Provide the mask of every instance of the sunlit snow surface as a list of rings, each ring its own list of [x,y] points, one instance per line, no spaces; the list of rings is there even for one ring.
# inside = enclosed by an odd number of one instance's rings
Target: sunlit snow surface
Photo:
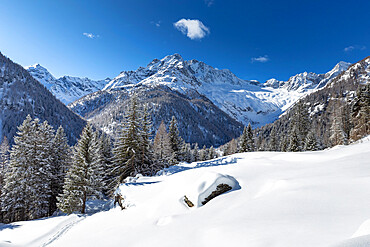
[[[187,164],[171,167],[155,177],[141,177],[119,188],[125,198],[126,210],[116,208],[84,217],[75,215],[57,217],[27,222],[17,222],[0,227],[0,246],[167,246],[237,246],[260,247],[324,247],[328,246],[349,247],[370,246],[370,141],[368,137],[360,143],[347,146],[339,146],[326,151],[298,153],[261,152],[238,154],[210,161]],[[221,176],[234,179],[238,184],[230,191],[213,199],[205,205],[188,208],[183,201],[184,194],[192,198],[202,193],[201,184],[205,188]]]

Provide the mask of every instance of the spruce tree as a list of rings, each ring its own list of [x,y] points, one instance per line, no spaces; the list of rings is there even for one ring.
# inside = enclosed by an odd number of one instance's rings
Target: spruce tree
[[[98,158],[96,153],[98,148],[97,135],[93,130],[91,125],[87,124],[83,130],[81,135],[74,149],[72,162],[71,166],[66,175],[63,190],[63,194],[58,197],[58,206],[61,211],[68,213],[77,212],[86,213],[86,203],[89,198],[100,198],[102,194],[102,190],[103,186],[102,181],[101,166],[100,159]]]
[[[293,152],[297,152],[301,151],[301,148],[299,138],[297,132],[299,131],[295,128],[293,128],[290,133],[289,138],[289,143],[287,149],[287,151]]]
[[[193,162],[196,162],[200,160],[199,157],[199,148],[198,143],[195,143],[192,153],[193,158]]]
[[[154,175],[156,171],[153,160],[154,158],[153,153],[153,149],[152,144],[150,140],[151,134],[151,129],[152,125],[151,123],[150,116],[148,108],[148,105],[144,105],[141,121],[140,142],[140,167],[136,170],[143,175]]]
[[[351,139],[355,141],[360,139],[365,136],[370,134],[370,83],[358,88],[356,92],[356,97],[353,104],[351,116],[353,127],[350,133]]]
[[[136,94],[131,99],[129,108],[124,118],[124,122],[122,124],[122,128],[119,136],[116,140],[113,151],[114,161],[115,165],[112,171],[112,175],[115,177],[113,186],[118,186],[118,184],[122,183],[125,178],[129,176],[134,176],[139,173],[140,161],[141,163],[140,155],[141,151],[140,142],[141,138],[140,134],[140,114],[137,101]]]
[[[199,152],[199,159],[200,161],[204,161],[207,160],[208,156],[207,150],[205,144],[203,147]]]
[[[250,152],[255,151],[255,147],[253,134],[251,125],[249,122],[247,129],[247,136],[248,152]]]
[[[330,137],[330,141],[332,146],[338,145],[342,145],[347,143],[347,137],[344,130],[343,125],[342,119],[338,109],[335,109],[333,116],[333,118],[330,129],[330,133],[331,133]]]
[[[248,142],[248,138],[247,129],[245,126],[242,134],[240,137],[239,149],[239,153],[247,152],[249,151]]]
[[[183,141],[179,134],[178,126],[176,118],[173,115],[172,118],[170,122],[168,136],[169,134],[169,138],[172,151],[174,154],[174,162],[175,164],[179,163],[183,159],[181,151],[182,149],[182,145]]]
[[[191,147],[189,143],[183,143],[183,149],[182,154],[183,152],[183,158],[185,162],[190,163],[191,163],[193,159],[192,156],[192,152]]]
[[[51,171],[52,175],[51,188],[50,207],[50,215],[57,209],[56,202],[57,204],[57,196],[62,193],[63,189],[64,181],[67,169],[68,169],[71,161],[70,158],[71,152],[66,135],[62,126],[60,126],[57,131],[54,138],[52,144],[53,144],[52,151],[53,149],[52,160],[52,167]]]
[[[277,139],[275,126],[273,126],[270,133],[269,147],[269,151],[278,151],[279,147],[278,149],[278,144]]]
[[[307,135],[305,141],[304,150],[309,151],[314,151],[319,150],[318,145],[317,139],[313,131],[310,131]]]
[[[9,161],[9,144],[8,140],[5,135],[0,145],[0,195],[4,184],[4,180],[8,169]]]
[[[208,157],[207,159],[210,160],[216,158],[217,156],[216,152],[213,146],[212,146],[209,148]]]
[[[27,116],[22,125],[18,127],[17,135],[14,139],[15,144],[13,145],[10,156],[9,171],[6,176],[5,183],[2,193],[2,208],[6,213],[5,218],[9,221],[13,221],[35,219],[46,216],[51,215],[50,204],[52,175],[52,171],[53,137],[53,129],[46,121],[41,124],[38,119],[32,120],[30,116]]]
[[[280,149],[282,152],[286,152],[288,151],[288,147],[289,145],[288,140],[286,136],[282,137],[282,140],[280,144]]]
[[[161,169],[167,167],[171,164],[171,159],[173,156],[173,154],[168,134],[166,130],[166,127],[163,121],[162,121],[158,129],[155,137],[153,146],[155,159],[157,164],[158,169]]]

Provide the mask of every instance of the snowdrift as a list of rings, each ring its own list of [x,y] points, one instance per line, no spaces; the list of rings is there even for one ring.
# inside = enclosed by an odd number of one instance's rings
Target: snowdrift
[[[261,152],[238,154],[210,161],[179,165],[167,169],[155,177],[138,177],[120,186],[119,191],[125,198],[126,209],[122,210],[118,207],[84,217],[74,215],[57,217],[35,221],[14,223],[0,226],[0,246],[115,246],[142,247],[151,246],[170,247],[207,246],[292,247],[355,247],[370,246],[370,140],[366,139],[356,144],[315,152],[293,153]],[[220,183],[227,183],[233,188],[202,206],[202,201]],[[190,209],[183,201],[185,195],[192,199],[195,206]]]

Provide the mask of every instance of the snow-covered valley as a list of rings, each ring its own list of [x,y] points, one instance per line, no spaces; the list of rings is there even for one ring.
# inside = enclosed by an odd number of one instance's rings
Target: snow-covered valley
[[[270,152],[257,152],[237,154],[209,161],[173,166],[154,177],[140,177],[120,186],[119,190],[125,198],[126,209],[122,210],[118,207],[90,215],[80,215],[60,216],[25,222],[17,222],[0,225],[0,246],[165,246],[195,246],[308,247],[338,246],[343,247],[370,246],[370,189],[370,138],[368,137],[358,143],[347,146],[338,146],[323,151],[292,153]],[[188,208],[183,201],[185,195],[194,201],[205,188],[218,179],[237,182],[232,185],[232,190],[215,198],[203,206],[196,203],[193,208]]]

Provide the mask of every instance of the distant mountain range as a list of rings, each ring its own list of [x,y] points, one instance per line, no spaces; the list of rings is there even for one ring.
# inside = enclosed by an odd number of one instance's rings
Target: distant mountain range
[[[43,84],[50,92],[66,105],[90,93],[92,93],[102,89],[111,79],[107,78],[105,80],[101,80],[95,81],[88,78],[84,78],[68,76],[64,76],[57,79],[45,68],[38,64],[26,67],[27,71],[37,80]]]
[[[347,69],[350,63],[340,62],[331,70],[324,74],[309,73],[305,72],[293,76],[287,81],[279,81],[275,79],[271,79],[262,84],[254,80],[244,80],[237,77],[230,71],[226,69],[216,69],[200,61],[194,60],[185,61],[179,54],[167,56],[161,60],[155,59],[145,67],[140,67],[135,71],[124,71],[112,80],[108,78],[104,80],[94,81],[87,78],[82,78],[66,76],[56,79],[44,68],[39,65],[27,67],[28,71],[38,80],[42,83],[58,98],[63,102],[68,104],[90,93],[101,90],[105,91],[135,86],[155,87],[160,85],[168,87],[173,90],[186,95],[194,90],[206,97],[229,116],[246,125],[250,122],[255,127],[262,126],[275,120],[299,98],[325,86],[331,80],[343,71]]]
[[[123,71],[116,78],[97,81],[84,78],[66,76],[56,79],[44,68],[40,65],[26,67],[33,77],[45,85],[50,91],[73,111],[102,128],[113,136],[116,136],[125,108],[130,97],[134,93],[140,94],[141,103],[150,103],[153,109],[152,116],[155,130],[163,119],[167,124],[173,114],[180,120],[180,133],[187,142],[209,145],[220,145],[239,135],[243,125],[251,123],[253,127],[260,127],[274,121],[300,98],[310,94],[324,87],[349,67],[350,63],[340,62],[331,70],[323,74],[318,74],[311,72],[304,72],[291,77],[286,81],[271,79],[263,83],[253,80],[243,80],[234,75],[229,69],[217,69],[200,61],[194,60],[185,61],[179,54],[167,56],[160,60],[156,58],[145,67],[140,67],[135,71]],[[218,116],[215,116],[214,112],[218,112]]]

